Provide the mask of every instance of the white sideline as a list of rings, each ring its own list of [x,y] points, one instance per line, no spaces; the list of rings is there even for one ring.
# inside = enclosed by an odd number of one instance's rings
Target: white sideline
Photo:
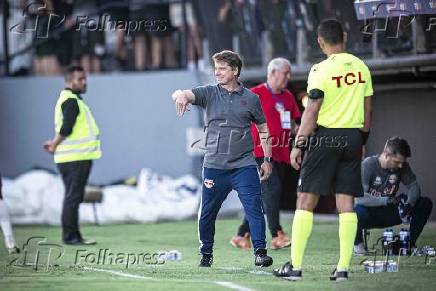
[[[126,273],[115,271],[103,269],[94,268],[88,267],[84,267],[84,270],[100,272],[103,272],[115,275],[131,278],[138,279],[154,280],[156,278],[142,276],[133,274]]]
[[[84,267],[84,270],[92,271],[101,272],[107,273],[124,277],[136,279],[150,280],[154,280],[159,281],[157,278],[149,277],[138,275],[127,273],[110,270],[88,267]],[[253,291],[255,290],[240,285],[229,282],[221,281],[217,281],[213,282],[209,281],[205,281],[185,280],[178,280],[181,282],[188,282],[209,283],[214,283],[221,286],[226,287],[230,289],[241,291]]]

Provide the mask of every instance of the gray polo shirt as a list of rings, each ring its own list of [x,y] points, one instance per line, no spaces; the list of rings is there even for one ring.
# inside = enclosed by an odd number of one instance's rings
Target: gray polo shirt
[[[230,169],[239,168],[256,164],[253,153],[253,141],[251,133],[251,123],[262,124],[266,122],[258,96],[245,87],[241,84],[240,91],[230,92],[219,85],[209,85],[193,88],[192,91],[195,96],[193,104],[202,107],[205,111],[205,124],[206,136],[205,143],[206,153],[204,159],[204,167],[220,169]]]
[[[355,204],[363,205],[368,207],[383,206],[387,204],[388,198],[396,196],[399,189],[400,183],[404,184],[408,190],[407,194],[408,196],[408,203],[414,205],[417,200],[420,196],[420,189],[416,177],[409,164],[405,162],[402,167],[395,170],[383,169],[380,164],[378,155],[374,156],[368,157],[363,161],[361,166],[362,170],[362,184],[364,191],[364,197],[355,198]]]

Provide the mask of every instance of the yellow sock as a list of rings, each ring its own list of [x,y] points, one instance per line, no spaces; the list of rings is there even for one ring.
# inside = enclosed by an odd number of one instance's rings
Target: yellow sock
[[[313,220],[313,213],[305,210],[297,209],[293,220],[292,231],[292,235],[291,254],[292,264],[295,269],[301,269],[304,253],[306,246],[312,230]]]
[[[356,234],[357,228],[357,222],[358,222],[356,213],[352,212],[347,213],[343,213],[339,214],[339,230],[340,252],[340,256],[339,261],[337,266],[337,270],[343,271],[347,271],[349,268],[353,250],[353,246]]]

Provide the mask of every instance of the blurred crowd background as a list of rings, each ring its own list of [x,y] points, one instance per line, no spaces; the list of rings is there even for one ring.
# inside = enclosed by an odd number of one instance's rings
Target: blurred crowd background
[[[0,48],[2,72],[4,76],[7,56],[9,76],[32,75],[56,75],[61,73],[63,68],[71,64],[81,64],[89,73],[175,69],[203,70],[209,67],[209,55],[224,49],[233,49],[241,54],[247,67],[264,66],[271,58],[281,56],[289,59],[298,65],[310,63],[323,58],[316,42],[316,28],[319,21],[325,18],[337,18],[342,21],[348,33],[348,51],[364,58],[380,58],[413,54],[432,53],[436,52],[436,28],[429,31],[425,30],[434,15],[416,15],[411,22],[409,18],[390,17],[388,24],[385,19],[357,20],[354,4],[360,1],[344,0],[188,0],[183,1],[133,0],[3,0],[1,4],[0,25],[9,29],[1,29],[1,40],[9,46],[6,53],[3,43]],[[384,33],[386,37],[373,38],[375,28],[386,26]]]

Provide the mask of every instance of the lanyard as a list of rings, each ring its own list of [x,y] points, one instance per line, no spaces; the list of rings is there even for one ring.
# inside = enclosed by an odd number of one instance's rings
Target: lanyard
[[[273,98],[276,102],[279,102],[284,105],[284,101],[283,103],[278,96],[278,95],[275,94],[272,90],[272,89],[268,83],[265,83],[266,86],[268,90],[271,94]]]

